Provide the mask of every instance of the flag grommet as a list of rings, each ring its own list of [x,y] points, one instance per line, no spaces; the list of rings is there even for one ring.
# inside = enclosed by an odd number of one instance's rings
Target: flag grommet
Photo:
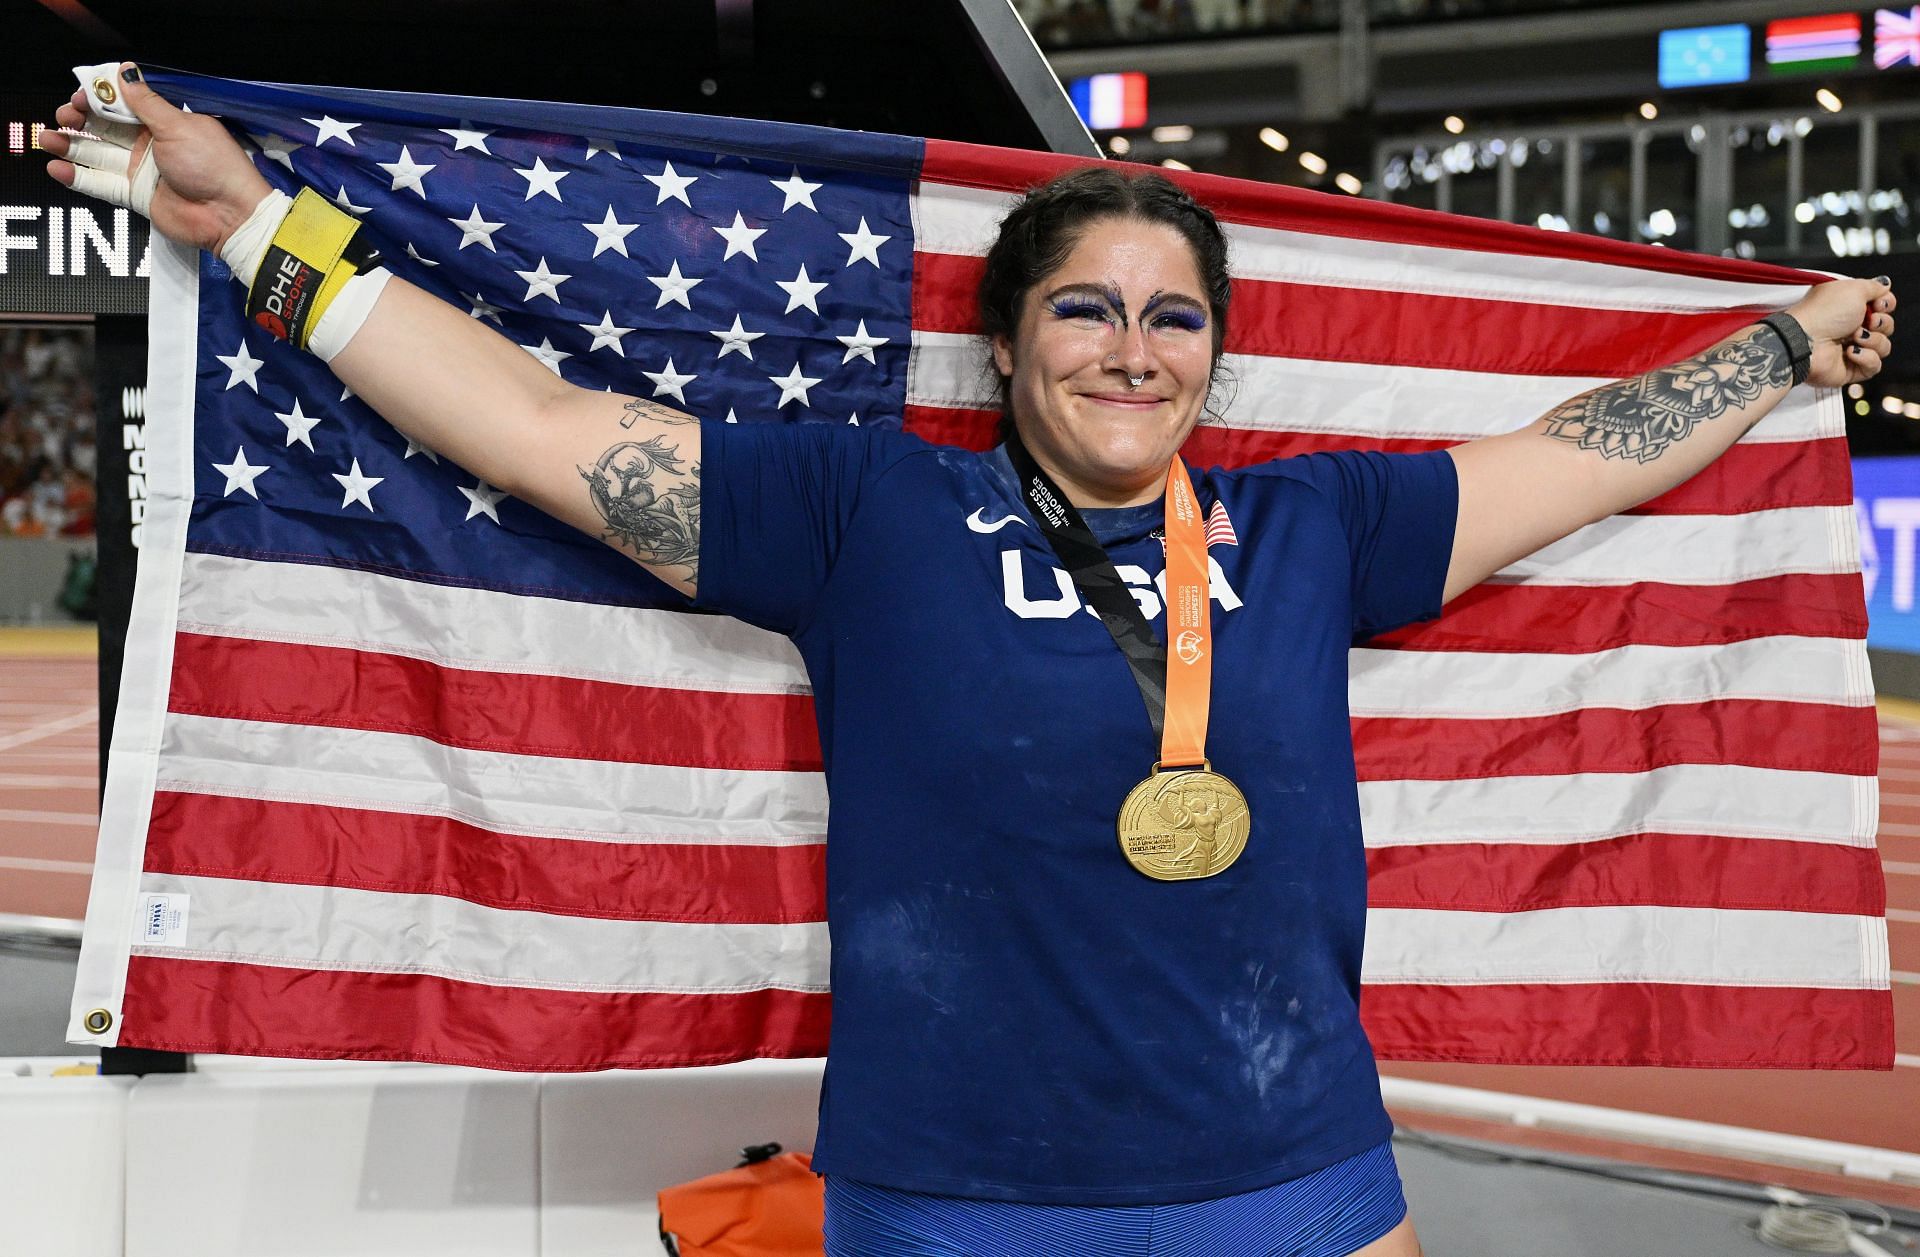
[[[113,1025],[113,1016],[111,1012],[103,1008],[95,1008],[87,1012],[83,1019],[83,1025],[89,1033],[98,1034],[106,1032]]]
[[[104,77],[94,79],[92,86],[96,97],[104,104],[111,105],[117,100],[117,92],[111,81]]]

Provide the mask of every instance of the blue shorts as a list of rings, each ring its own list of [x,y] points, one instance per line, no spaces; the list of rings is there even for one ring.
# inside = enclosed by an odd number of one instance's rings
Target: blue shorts
[[[891,1189],[829,1175],[826,1182],[825,1238],[828,1257],[1038,1257],[1052,1253],[1105,1257],[1343,1257],[1390,1232],[1408,1212],[1389,1141],[1305,1176],[1255,1191],[1190,1203],[1119,1206],[1052,1205],[942,1196]]]

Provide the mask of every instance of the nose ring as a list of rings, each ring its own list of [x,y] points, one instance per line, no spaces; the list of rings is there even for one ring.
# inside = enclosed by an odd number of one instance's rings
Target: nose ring
[[[1130,375],[1127,377],[1129,389],[1137,389],[1141,387],[1144,382],[1145,375],[1135,376]]]

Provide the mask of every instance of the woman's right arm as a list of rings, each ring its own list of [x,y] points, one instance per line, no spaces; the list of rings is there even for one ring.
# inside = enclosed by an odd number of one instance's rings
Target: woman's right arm
[[[700,521],[700,428],[692,416],[649,401],[570,386],[505,337],[397,276],[387,283],[359,331],[336,353],[329,366],[348,387],[409,438],[451,459],[487,483],[609,543],[685,594],[696,592]],[[170,239],[216,252],[271,188],[217,120],[180,111],[140,82],[127,82],[122,95],[144,124],[132,145],[132,169],[152,160],[162,175],[148,211],[156,228]],[[85,95],[78,92],[55,116],[61,126],[82,130],[91,124]],[[41,142],[55,156],[82,158],[71,137],[47,131]],[[61,184],[74,185],[75,166],[55,160],[49,171]]]

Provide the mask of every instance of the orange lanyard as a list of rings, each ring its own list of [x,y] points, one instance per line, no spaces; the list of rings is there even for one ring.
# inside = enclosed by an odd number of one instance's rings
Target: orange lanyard
[[[1187,469],[1176,455],[1168,470],[1165,498],[1167,656],[1166,701],[1160,768],[1199,766],[1206,762],[1205,744],[1209,715],[1212,666],[1209,568],[1204,525]]]

